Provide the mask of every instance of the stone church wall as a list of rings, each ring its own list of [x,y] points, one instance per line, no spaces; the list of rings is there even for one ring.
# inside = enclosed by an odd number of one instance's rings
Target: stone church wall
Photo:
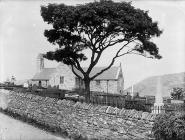
[[[70,68],[66,65],[61,63],[57,68],[56,71],[56,73],[54,73],[49,82],[50,85],[53,86],[59,86],[60,89],[71,90],[75,88],[75,76],[72,72]],[[64,79],[63,83],[60,82],[60,77],[64,77]]]
[[[117,80],[110,80],[108,81],[104,80],[100,80],[98,84],[98,81],[95,80],[91,82],[90,87],[91,91],[103,92],[107,93],[108,91],[108,93],[117,94],[118,93],[117,88]]]

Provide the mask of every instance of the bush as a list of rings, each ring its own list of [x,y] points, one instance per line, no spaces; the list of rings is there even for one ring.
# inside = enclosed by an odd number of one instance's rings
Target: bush
[[[172,113],[160,114],[160,115],[156,117],[152,130],[156,139],[157,140],[185,140],[185,113],[183,112],[170,112]]]
[[[150,108],[152,107],[147,107],[145,103],[145,102],[130,100],[126,100],[125,105],[125,107],[123,108],[130,109],[134,109],[138,111],[150,112],[151,111]]]
[[[185,103],[181,104],[175,103],[168,103],[170,104],[166,104],[164,105],[166,113],[167,112],[177,111],[180,112],[185,111]]]

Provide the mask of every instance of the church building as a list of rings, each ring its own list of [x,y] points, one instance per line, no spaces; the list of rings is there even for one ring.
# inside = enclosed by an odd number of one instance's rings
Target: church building
[[[72,72],[71,67],[61,62],[56,68],[45,68],[44,65],[44,59],[42,54],[39,54],[37,58],[37,71],[35,75],[33,76],[32,81],[32,85],[36,84],[36,85],[44,87],[53,86],[59,87],[59,89],[70,90],[84,88],[84,83],[82,79],[80,79]],[[90,84],[90,90],[93,91],[109,93],[116,94],[121,94],[123,93],[124,85],[124,80],[122,71],[121,64],[118,66],[114,66],[95,78]],[[95,74],[101,71],[104,67],[94,67],[91,72],[90,76]],[[77,69],[76,72],[80,74],[80,73]],[[83,68],[84,70],[88,68]]]

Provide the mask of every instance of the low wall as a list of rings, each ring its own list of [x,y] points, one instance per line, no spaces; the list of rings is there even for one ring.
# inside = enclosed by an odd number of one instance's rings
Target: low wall
[[[0,108],[6,109],[10,111],[33,119],[43,124],[64,129],[68,132],[69,135],[81,135],[89,139],[93,138],[96,139],[141,139],[150,139],[152,136],[151,131],[154,119],[155,119],[156,115],[150,113],[133,110],[128,110],[115,108],[108,106],[102,106],[83,103],[77,102],[76,103],[68,100],[59,100],[52,98],[38,96],[26,93],[17,93],[13,91],[7,91],[3,90],[5,91],[0,91]]]

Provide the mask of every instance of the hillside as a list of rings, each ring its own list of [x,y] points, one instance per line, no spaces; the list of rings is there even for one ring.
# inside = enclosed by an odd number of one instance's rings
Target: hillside
[[[180,87],[185,88],[185,72],[181,73],[179,73],[163,75],[150,77],[134,85],[134,92],[139,92],[140,94],[140,96],[151,95],[149,96],[154,96],[156,94],[157,88],[157,83],[158,77],[161,77],[162,96],[164,97],[166,96],[170,96],[170,90],[174,87]],[[127,91],[131,91],[131,87],[125,90]]]

